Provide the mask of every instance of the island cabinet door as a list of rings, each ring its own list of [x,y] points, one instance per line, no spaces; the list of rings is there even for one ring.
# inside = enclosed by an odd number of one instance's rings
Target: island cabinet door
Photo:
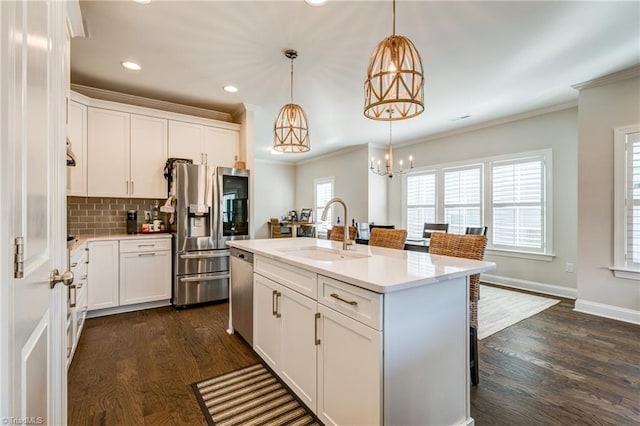
[[[317,307],[317,302],[281,285],[281,294],[278,298],[277,305],[278,312],[281,313],[282,329],[279,375],[285,382],[315,414],[317,401],[317,375],[316,371],[317,355],[317,347],[316,342],[318,326],[316,317]]]
[[[382,421],[382,400],[383,396],[382,377],[382,332],[376,330],[322,305],[319,305],[320,321],[320,340],[318,356],[318,409],[317,416],[326,425],[380,425]]]
[[[254,334],[253,345],[254,349],[258,354],[274,371],[278,371],[280,361],[281,331],[281,323],[277,307],[278,298],[281,296],[281,286],[273,281],[258,274],[254,274],[254,307],[253,324]]]

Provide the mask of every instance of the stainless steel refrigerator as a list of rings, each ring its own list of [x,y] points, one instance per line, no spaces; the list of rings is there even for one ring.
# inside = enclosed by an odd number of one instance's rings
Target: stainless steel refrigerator
[[[175,221],[171,228],[174,234],[173,242],[174,248],[174,271],[172,302],[174,306],[181,307],[208,302],[229,299],[229,250],[225,243],[229,240],[249,239],[249,171],[242,169],[215,167],[181,163],[177,163],[173,165],[169,195],[175,197]]]

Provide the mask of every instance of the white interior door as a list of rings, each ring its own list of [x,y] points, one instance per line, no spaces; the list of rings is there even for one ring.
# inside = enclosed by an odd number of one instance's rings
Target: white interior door
[[[1,348],[0,353],[0,416],[5,422],[56,424],[66,423],[66,360],[65,354],[66,288],[59,283],[52,291],[49,284],[49,276],[52,269],[66,270],[65,221],[66,214],[65,189],[65,81],[64,72],[66,4],[54,0],[0,2],[2,65],[2,101],[0,109],[1,149],[0,199],[2,215],[0,226],[2,258],[0,273]],[[24,238],[22,277],[14,277],[14,245],[12,241],[17,237]]]

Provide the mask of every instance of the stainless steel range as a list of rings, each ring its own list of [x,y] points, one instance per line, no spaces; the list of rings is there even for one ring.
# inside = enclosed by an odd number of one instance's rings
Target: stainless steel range
[[[180,307],[207,302],[229,299],[229,250],[225,244],[227,240],[249,239],[248,202],[249,170],[205,166],[181,163],[177,163],[173,165],[170,195],[175,197],[175,222],[172,228],[174,232],[174,274],[172,302],[175,307]]]

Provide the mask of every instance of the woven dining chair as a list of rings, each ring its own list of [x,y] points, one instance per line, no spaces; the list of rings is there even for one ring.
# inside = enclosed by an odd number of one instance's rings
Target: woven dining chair
[[[330,240],[337,241],[343,241],[344,235],[344,226],[340,225],[334,225],[331,230],[329,237]],[[354,241],[356,238],[357,232],[357,228],[353,226],[349,226],[349,240]]]
[[[429,244],[429,254],[441,255],[478,260],[482,260],[484,255],[487,242],[487,237],[483,235],[470,235],[452,234],[440,232],[433,232]],[[471,377],[473,385],[477,385],[479,381],[477,328],[478,330],[478,306],[480,274],[474,274],[469,277],[470,319],[470,361]]]
[[[404,249],[405,242],[407,237],[407,229],[393,229],[373,228],[370,233],[369,246],[373,246],[397,249]]]

